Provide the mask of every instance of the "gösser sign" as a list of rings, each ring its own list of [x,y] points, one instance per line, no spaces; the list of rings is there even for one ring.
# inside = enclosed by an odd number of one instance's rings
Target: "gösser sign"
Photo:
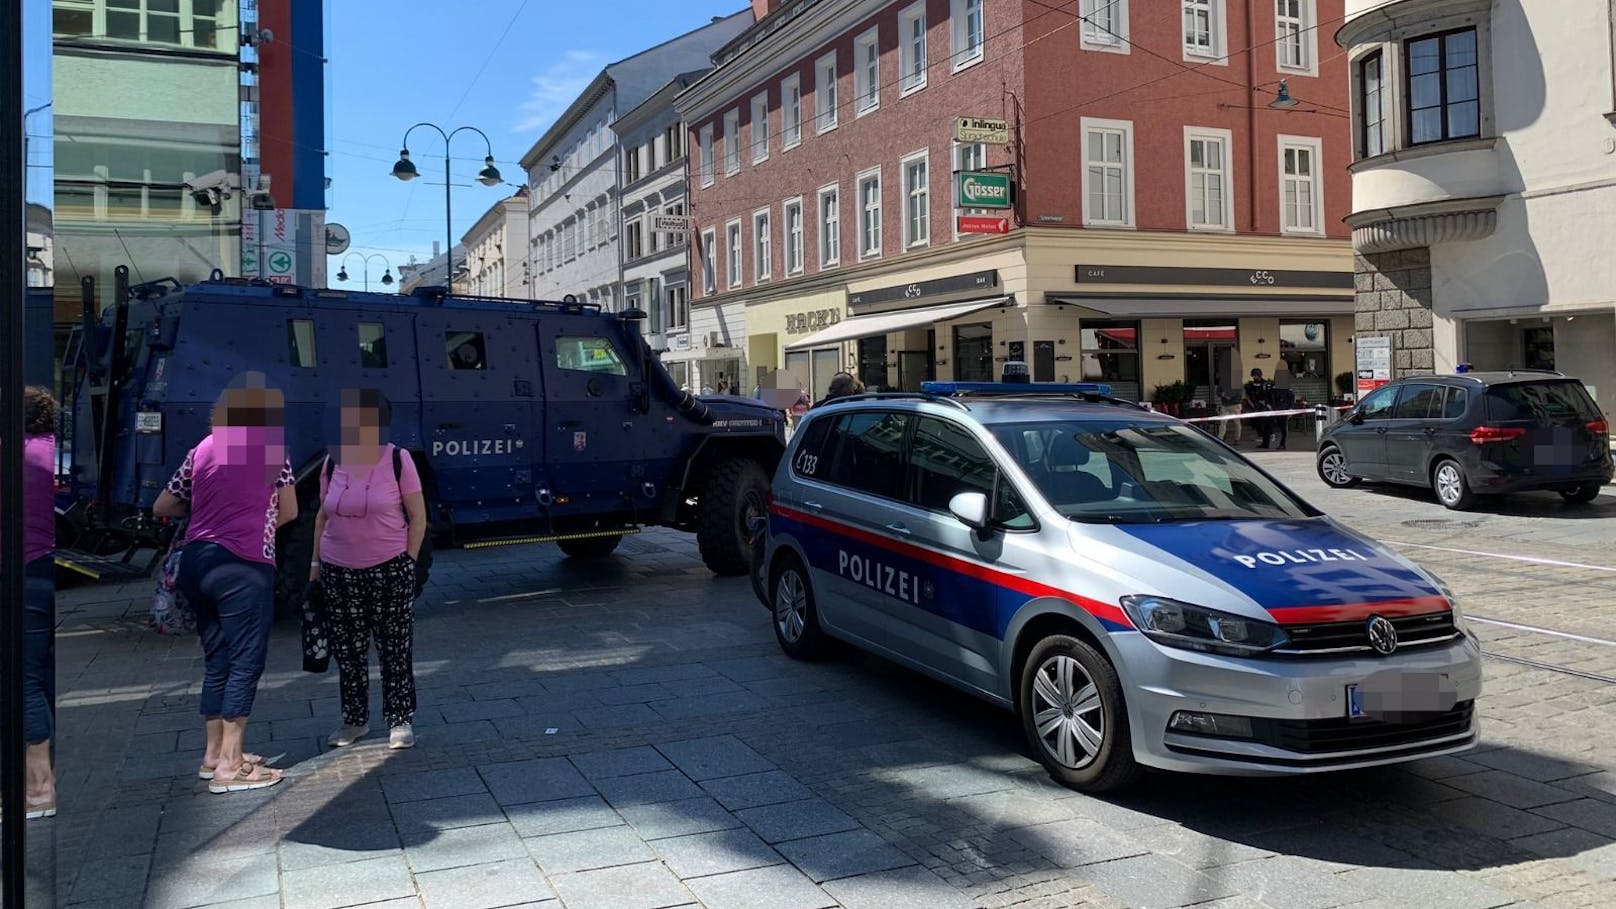
[[[1007,209],[1011,207],[1011,177],[1005,173],[981,172],[963,172],[957,175],[956,190],[956,206],[962,208],[987,209]]]
[[[964,143],[980,143],[994,145],[1008,145],[1010,141],[1008,121],[1000,119],[960,117],[955,119],[955,140]]]

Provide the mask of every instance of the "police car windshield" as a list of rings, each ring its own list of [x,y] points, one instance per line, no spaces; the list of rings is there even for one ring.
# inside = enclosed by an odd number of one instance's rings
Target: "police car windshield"
[[[989,428],[1057,511],[1073,520],[1097,523],[1158,523],[1209,520],[1296,519],[1312,517],[1313,511],[1248,463],[1195,429],[1178,424],[1075,420],[1071,421],[1000,423]]]

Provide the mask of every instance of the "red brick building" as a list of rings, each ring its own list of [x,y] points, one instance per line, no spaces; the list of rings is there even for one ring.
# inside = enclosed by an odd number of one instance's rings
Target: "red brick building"
[[[1331,377],[1351,367],[1352,260],[1348,229],[1350,140],[1346,69],[1329,39],[1344,14],[1339,0],[753,0],[758,23],[715,57],[716,67],[676,102],[688,127],[694,354],[707,368],[754,383],[778,368],[818,392],[836,369],[856,368],[869,385],[914,387],[925,378],[995,379],[1007,360],[1025,361],[1038,381],[1108,380],[1122,393],[1148,399],[1157,386],[1182,381],[1201,399],[1237,386],[1253,366],[1282,379],[1311,401],[1331,394]],[[959,216],[970,215],[997,233],[959,233]],[[1010,207],[964,211],[957,193],[969,181],[975,205]],[[961,117],[990,134],[958,142]]]

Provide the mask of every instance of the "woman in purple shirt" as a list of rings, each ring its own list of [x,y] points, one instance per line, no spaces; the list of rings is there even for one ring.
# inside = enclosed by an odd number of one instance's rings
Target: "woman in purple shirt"
[[[56,816],[55,780],[51,744],[55,714],[54,609],[54,430],[56,409],[54,399],[45,388],[27,387],[24,394],[25,428],[23,497],[25,514],[23,529],[25,561],[24,634],[24,721],[26,742],[26,817],[30,819]]]
[[[341,401],[341,440],[334,459],[328,458],[322,472],[311,579],[320,581],[324,588],[332,653],[338,664],[344,726],[330,736],[329,745],[344,748],[368,734],[368,651],[374,635],[381,663],[384,719],[390,728],[390,748],[412,748],[414,739],[411,723],[416,706],[412,650],[416,562],[428,528],[420,478],[410,455],[385,441],[391,418],[390,406],[379,390],[344,390]]]
[[[273,786],[281,780],[280,772],[263,766],[261,758],[243,753],[244,734],[266,658],[273,615],[276,529],[297,517],[296,487],[284,445],[284,398],[280,391],[265,386],[262,374],[248,373],[223,393],[215,407],[211,434],[191,451],[154,506],[154,514],[165,517],[189,516],[177,584],[195,611],[206,663],[200,705],[206,728],[206,751],[199,775],[210,781],[209,792],[222,793]]]

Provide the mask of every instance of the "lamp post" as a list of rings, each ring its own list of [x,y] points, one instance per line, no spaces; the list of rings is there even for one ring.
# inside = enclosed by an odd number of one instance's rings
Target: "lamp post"
[[[421,121],[408,129],[404,137],[400,158],[391,171],[391,175],[406,182],[419,176],[419,172],[411,160],[408,147],[409,135],[417,128],[425,126],[437,131],[444,139],[446,244],[445,249],[445,283],[451,283],[453,279],[453,236],[451,206],[451,166],[450,147],[453,137],[463,131],[475,132],[484,139],[487,152],[482,170],[478,172],[477,181],[486,186],[496,186],[503,182],[502,176],[494,164],[491,148],[491,142],[481,130],[470,126],[463,126],[447,132],[435,124]]]
[[[362,256],[363,289],[368,292],[368,284],[369,280],[368,267],[371,259],[380,259],[384,263],[385,271],[379,282],[387,287],[394,283],[390,263],[385,256],[377,253]],[[339,282],[345,282],[349,280],[349,276],[346,270],[346,262],[353,257],[361,254],[356,251],[350,253],[345,257],[336,277]]]

